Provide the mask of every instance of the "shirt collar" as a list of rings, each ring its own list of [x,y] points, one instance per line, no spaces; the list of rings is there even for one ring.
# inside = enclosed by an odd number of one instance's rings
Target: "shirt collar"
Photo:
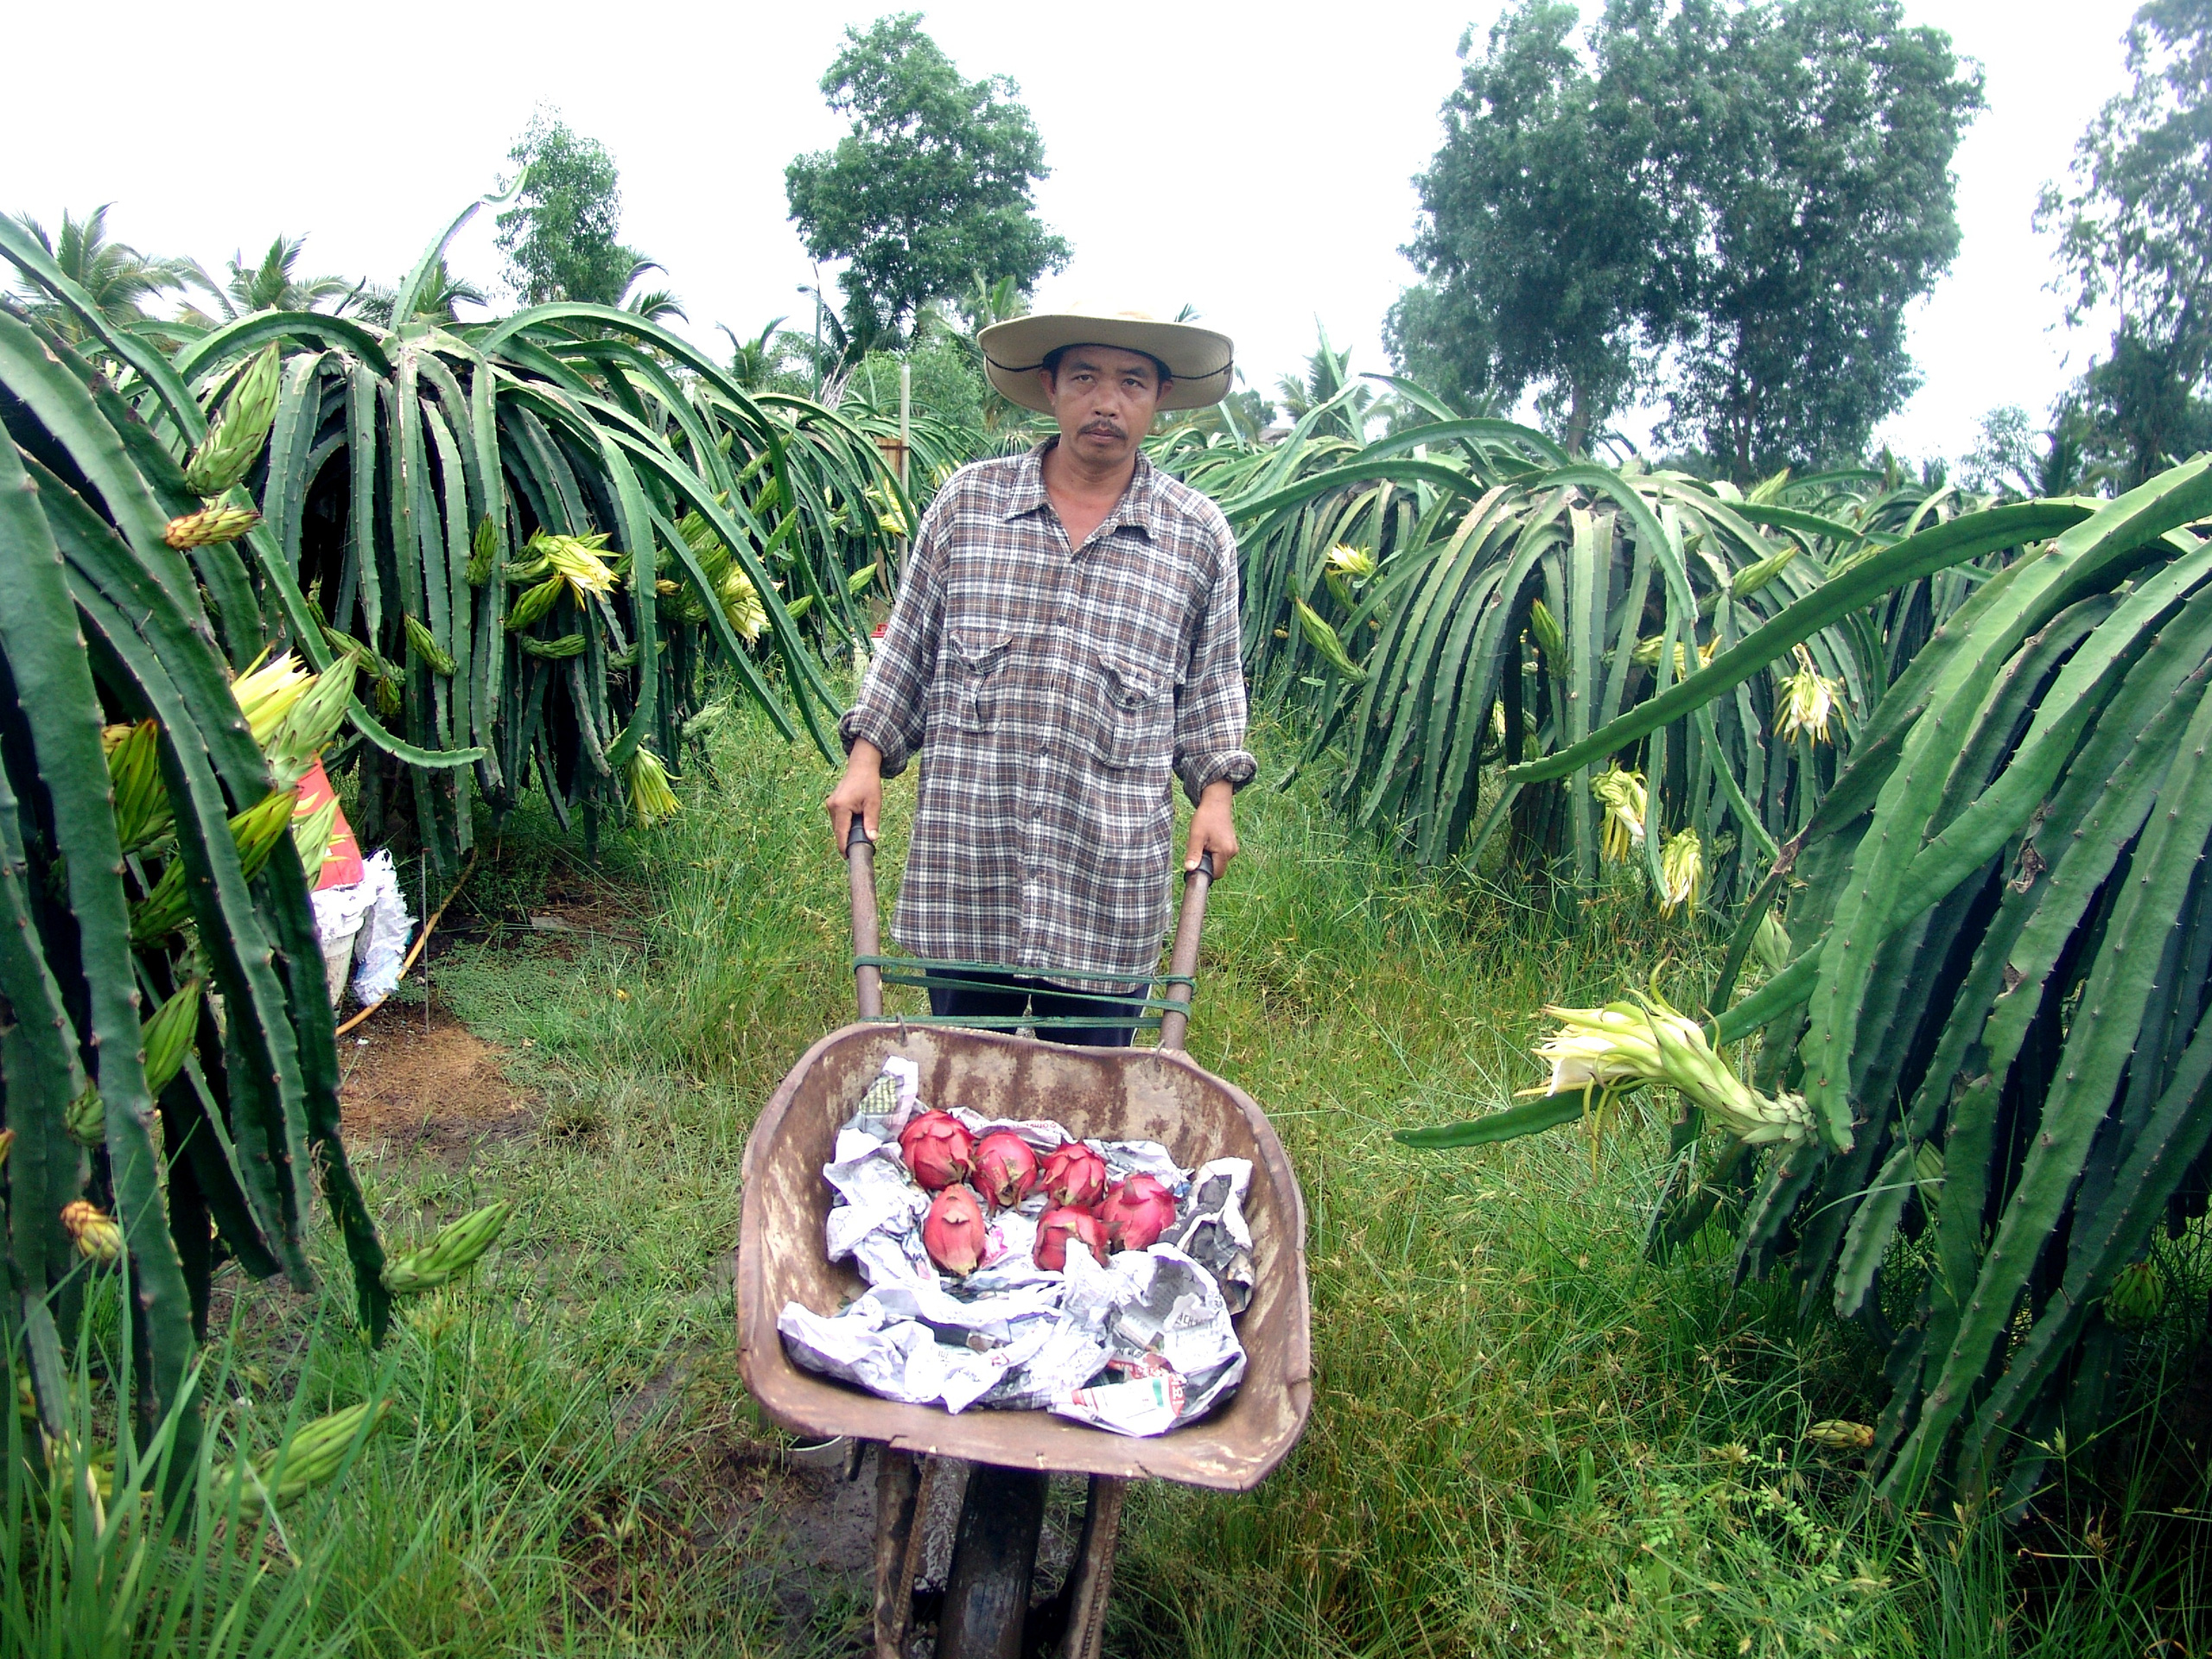
[[[1136,458],[1133,476],[1121,499],[1100,527],[1100,534],[1122,527],[1141,529],[1150,541],[1158,542],[1159,484],[1157,472],[1141,452]],[[1050,505],[1042,472],[1044,454],[1059,441],[1057,435],[1044,440],[1025,455],[1003,517],[1010,520]]]

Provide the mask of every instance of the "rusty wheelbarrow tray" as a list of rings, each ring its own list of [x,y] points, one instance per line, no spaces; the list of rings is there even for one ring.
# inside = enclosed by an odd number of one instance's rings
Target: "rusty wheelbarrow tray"
[[[1042,1506],[1046,1473],[1092,1478],[1082,1545],[1063,1594],[1061,1654],[1087,1659],[1097,1650],[1123,1482],[1152,1477],[1228,1492],[1250,1490],[1283,1459],[1300,1435],[1310,1408],[1310,1319],[1302,1196],[1279,1140],[1256,1102],[1180,1052],[1184,1017],[1172,1010],[1162,1026],[1162,1048],[1074,1049],[1014,1034],[868,1020],[823,1037],[792,1068],[760,1115],[746,1147],[737,1294],[741,1370],[749,1391],[772,1420],[795,1433],[879,1443],[875,1611],[878,1654],[896,1659],[906,1634],[918,1538],[913,1522],[933,1459],[956,1459],[1010,1472],[990,1500],[963,1514],[938,1650],[949,1659],[1007,1650],[1019,1639],[1028,1587],[1028,1560],[996,1586],[966,1581],[996,1545],[968,1535],[997,1519],[988,1510]],[[786,1355],[776,1323],[787,1301],[829,1315],[866,1287],[855,1272],[823,1258],[824,1224],[833,1195],[820,1173],[857,1098],[891,1054],[915,1060],[924,1101],[965,1106],[988,1117],[1052,1117],[1079,1137],[1156,1139],[1185,1167],[1224,1155],[1249,1159],[1255,1169],[1245,1207],[1254,1243],[1254,1297],[1236,1325],[1249,1363],[1237,1392],[1206,1418],[1156,1438],[1128,1439],[1038,1411],[946,1410],[894,1402],[799,1368]],[[1203,917],[1207,876],[1188,878],[1171,971],[1185,1001]],[[872,852],[862,841],[853,849],[856,943],[862,958],[874,954]],[[880,1009],[872,969],[861,969],[862,1013]],[[976,1599],[1021,1600],[986,1618]]]

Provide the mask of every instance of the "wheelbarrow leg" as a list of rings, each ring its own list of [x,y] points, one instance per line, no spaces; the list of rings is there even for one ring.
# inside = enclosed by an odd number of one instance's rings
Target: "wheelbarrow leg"
[[[942,1659],[1020,1659],[1034,1568],[1049,1481],[1046,1472],[976,1464],[970,1471],[950,1566],[937,1649]]]
[[[1078,1550],[1069,1570],[1067,1622],[1055,1659],[1099,1659],[1106,1608],[1111,1586],[1112,1568],[1127,1482],[1116,1478],[1092,1477]]]
[[[926,1512],[929,1490],[936,1463],[884,1445],[878,1447],[874,1601],[874,1621],[876,1659],[903,1659],[911,1624],[917,1559],[923,1537],[916,1520]]]

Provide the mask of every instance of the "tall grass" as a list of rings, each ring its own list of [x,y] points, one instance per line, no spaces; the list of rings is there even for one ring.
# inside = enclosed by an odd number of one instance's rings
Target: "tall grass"
[[[2193,1643],[2187,1583],[2111,1512],[2105,1554],[2040,1534],[2037,1552],[2084,1557],[2024,1575],[2018,1543],[1986,1520],[1885,1516],[1866,1503],[1854,1459],[1805,1446],[1807,1424],[1869,1411],[1870,1356],[1842,1326],[1796,1324],[1788,1286],[1734,1287],[1726,1255],[1700,1245],[1662,1267],[1641,1249],[1664,1135],[1656,1127],[1592,1145],[1568,1132],[1465,1155],[1409,1153],[1388,1130],[1491,1109],[1538,1075],[1526,1054],[1541,1002],[1599,999],[1629,975],[1700,968],[1713,946],[1625,887],[1593,899],[1574,931],[1468,874],[1416,875],[1341,830],[1318,785],[1240,798],[1245,855],[1215,895],[1191,1037],[1194,1055],[1261,1099],[1280,1126],[1307,1195],[1318,1376],[1309,1431],[1283,1469],[1244,1498],[1141,1488],[1124,1535],[1109,1649],[1120,1655],[1773,1654],[2139,1655],[2162,1637]],[[549,882],[600,894],[564,957],[524,927],[439,957],[436,990],[543,1099],[535,1133],[486,1136],[463,1160],[359,1148],[378,1223],[397,1249],[493,1195],[520,1201],[502,1247],[466,1282],[416,1307],[381,1357],[342,1336],[342,1302],[238,1287],[238,1364],[270,1399],[303,1391],[302,1418],[386,1387],[398,1410],[334,1497],[289,1523],[291,1548],[321,1564],[313,1628],[364,1656],[851,1652],[863,1628],[858,1597],[793,1628],[732,1488],[733,1469],[771,1440],[735,1380],[729,1288],[745,1132],[777,1078],[851,1007],[844,889],[818,810],[828,772],[741,712],[688,764],[683,815],[649,834],[611,838],[594,871],[546,825],[515,818],[452,914],[516,921]],[[882,868],[899,868],[912,791],[893,785]]]

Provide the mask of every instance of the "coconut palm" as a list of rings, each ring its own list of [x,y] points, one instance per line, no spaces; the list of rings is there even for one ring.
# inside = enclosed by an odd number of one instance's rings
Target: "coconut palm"
[[[188,306],[182,319],[210,327],[257,312],[268,310],[297,312],[318,309],[328,300],[339,302],[328,308],[340,313],[366,285],[336,276],[301,276],[296,269],[306,238],[288,238],[279,234],[257,264],[248,264],[242,253],[235,252],[227,263],[227,274],[219,283],[195,264],[188,269],[188,280],[212,297],[219,311],[219,319]]]
[[[772,320],[753,340],[741,340],[727,324],[716,325],[729,337],[734,349],[729,372],[739,385],[749,391],[765,391],[773,385],[780,372],[784,354],[777,331],[786,318],[780,315]]]
[[[59,269],[86,292],[110,323],[127,327],[145,320],[144,302],[185,285],[194,269],[188,260],[148,257],[132,246],[108,238],[105,219],[112,204],[103,204],[81,220],[65,211],[59,238],[52,238],[36,219],[27,213],[16,215],[17,221],[51,255]],[[16,289],[33,315],[76,344],[85,337],[81,323],[43,291],[25,283]]]
[[[674,293],[667,289],[639,289],[639,285],[645,272],[666,270],[655,260],[635,258],[625,285],[622,308],[651,321],[663,321],[671,316],[688,321],[688,316]]]
[[[462,303],[485,305],[487,296],[468,280],[452,275],[442,257],[435,262],[415,304],[413,319],[449,323],[458,321],[456,308]],[[389,328],[393,323],[392,313],[397,299],[397,289],[372,283],[364,287],[355,307],[357,315],[367,321]]]

